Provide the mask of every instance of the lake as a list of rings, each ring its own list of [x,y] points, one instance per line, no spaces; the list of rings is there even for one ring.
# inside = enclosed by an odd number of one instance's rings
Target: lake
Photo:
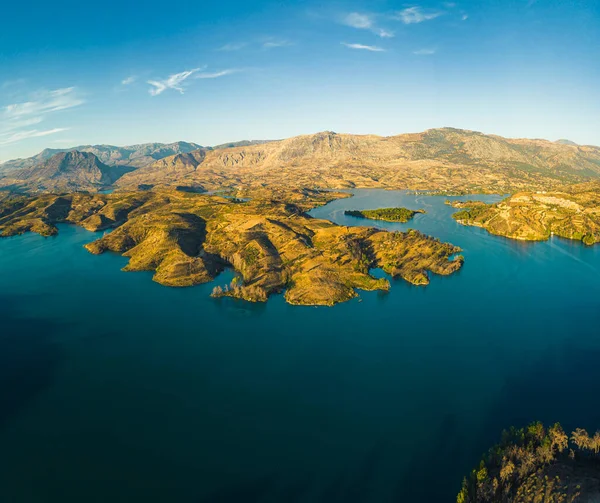
[[[82,246],[98,236],[75,226],[61,225],[58,237],[46,238],[31,234],[0,240],[0,500],[4,503],[157,502],[223,503],[454,502],[462,480],[505,428],[537,420],[562,423],[569,430],[579,426],[595,431],[600,425],[600,248],[554,238],[545,243],[523,243],[488,235],[485,230],[457,225],[443,197],[411,195],[399,191],[359,190],[351,199],[339,200],[312,211],[313,216],[348,225],[364,225],[370,222],[344,215],[344,210],[400,206],[427,211],[407,224],[372,222],[379,227],[398,230],[415,228],[464,248],[465,266],[450,277],[432,276],[430,286],[418,287],[393,279],[390,293],[361,292],[358,299],[330,308],[288,306],[279,294],[263,305],[209,297],[214,284],[175,290],[152,282],[150,273],[121,273],[127,259],[114,254],[92,256]],[[233,274],[226,272],[216,283],[225,284]]]

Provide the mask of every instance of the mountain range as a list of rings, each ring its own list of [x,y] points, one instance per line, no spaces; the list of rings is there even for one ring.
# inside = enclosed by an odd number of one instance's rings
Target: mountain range
[[[384,137],[372,135],[354,135],[323,132],[264,144],[218,150],[207,150],[167,157],[123,176],[116,184],[120,187],[131,189],[144,185],[166,186],[191,185],[209,190],[228,188],[256,190],[261,187],[285,186],[331,188],[373,187],[466,192],[481,191],[505,193],[521,189],[546,188],[600,176],[600,147],[569,145],[542,140],[508,139],[497,136],[450,128],[429,130],[422,133]]]
[[[120,147],[112,145],[83,145],[62,149],[55,149],[47,148],[32,157],[10,160],[0,165],[0,174],[14,170],[33,166],[47,160],[58,153],[76,151],[92,153],[102,162],[109,165],[120,165],[136,167],[141,167],[168,156],[186,153],[203,148],[200,144],[179,141],[171,143],[146,143]],[[262,140],[244,140],[205,148],[209,149],[219,149],[260,144],[267,142]]]
[[[88,152],[70,151],[56,153],[48,159],[33,166],[19,169],[14,172],[19,177],[11,180],[9,187],[18,192],[69,192],[81,190],[100,190],[111,185],[132,168],[118,165],[110,166],[100,161],[97,156]]]
[[[518,190],[543,190],[567,183],[574,183],[600,177],[600,147],[580,146],[564,140],[552,142],[546,140],[512,139],[453,128],[440,128],[418,133],[386,137],[371,135],[340,134],[329,131],[270,142],[240,142],[205,148],[193,143],[147,144],[128,147],[86,146],[69,149],[89,154],[97,159],[86,158],[94,165],[93,169],[76,156],[66,159],[57,155],[65,153],[48,149],[31,158],[11,161],[1,166],[4,172],[0,185],[24,191],[56,191],[67,187],[73,190],[92,190],[113,185],[125,189],[160,187],[192,187],[203,190],[220,190],[257,191],[265,187],[330,188],[373,187],[452,192],[470,192],[479,191],[506,193]],[[62,168],[56,172],[50,167],[75,162],[69,169]]]

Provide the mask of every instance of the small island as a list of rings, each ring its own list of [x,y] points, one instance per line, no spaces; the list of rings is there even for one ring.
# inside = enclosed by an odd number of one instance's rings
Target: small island
[[[401,207],[395,208],[385,208],[370,210],[345,210],[345,215],[359,218],[392,222],[406,223],[419,213],[424,214],[426,210],[412,210]]]

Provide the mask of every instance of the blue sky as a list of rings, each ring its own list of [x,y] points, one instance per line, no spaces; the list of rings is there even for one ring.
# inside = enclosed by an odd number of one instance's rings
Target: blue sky
[[[324,130],[389,135],[447,126],[471,129],[513,137],[568,138],[581,143],[600,144],[600,0],[503,0],[419,2],[372,0],[367,2],[279,1],[212,2],[107,1],[9,2],[8,14],[0,32],[0,161],[33,154],[46,147],[62,148],[86,143],[126,144],[183,140],[209,145],[243,139],[274,139]]]

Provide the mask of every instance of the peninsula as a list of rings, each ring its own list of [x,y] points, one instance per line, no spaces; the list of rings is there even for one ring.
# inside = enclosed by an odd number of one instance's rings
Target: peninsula
[[[224,295],[252,301],[266,301],[269,295],[283,291],[288,303],[303,305],[332,305],[357,296],[356,290],[389,290],[388,280],[374,278],[368,271],[378,267],[394,277],[400,277],[416,286],[429,284],[429,273],[449,275],[461,268],[463,261],[459,248],[414,231],[391,232],[365,227],[346,227],[310,217],[305,211],[342,195],[311,190],[291,191],[280,200],[272,196],[244,201],[183,191],[165,190],[122,192],[107,194],[78,193],[65,195],[13,196],[0,200],[0,236],[9,236],[31,231],[46,236],[57,234],[57,223],[65,222],[79,225],[91,231],[113,230],[85,247],[94,255],[109,251],[120,253],[129,258],[125,271],[154,271],[154,281],[164,285],[182,287],[213,281],[226,267],[232,268],[240,275],[233,285],[215,289],[214,296]]]
[[[494,234],[520,240],[535,241],[547,240],[553,235],[582,242],[588,246],[600,242],[600,182],[596,181],[562,187],[554,191],[519,192],[498,203],[490,205],[478,202],[462,202],[452,206],[465,209],[454,214],[453,218],[462,224],[481,227]]]

